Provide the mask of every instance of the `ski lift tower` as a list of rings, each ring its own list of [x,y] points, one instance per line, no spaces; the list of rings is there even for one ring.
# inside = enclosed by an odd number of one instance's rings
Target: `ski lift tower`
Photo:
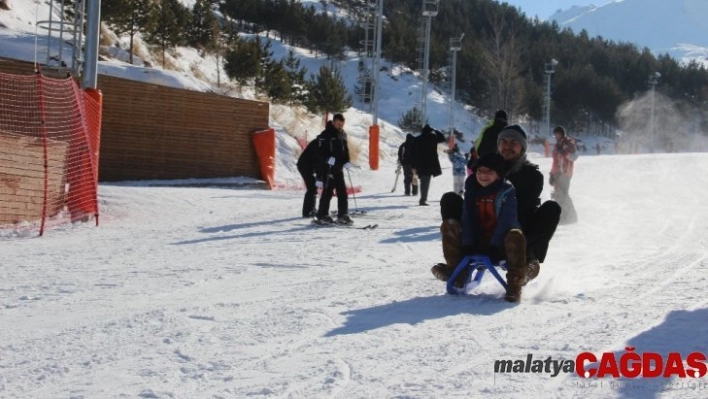
[[[546,89],[544,105],[544,123],[543,127],[546,133],[551,137],[552,135],[550,124],[551,93],[551,75],[555,72],[555,68],[558,64],[558,61],[555,59],[551,59],[551,61],[546,63],[545,64],[544,72],[545,76]]]
[[[46,39],[46,57],[43,69],[56,72],[58,74],[68,73],[79,77],[83,66],[83,58],[81,52],[83,41],[83,28],[85,13],[85,0],[78,0],[69,4],[64,0],[49,0],[49,15],[47,20],[37,21],[37,27],[47,32]]]
[[[96,89],[96,83],[99,35],[100,31],[100,0],[76,0],[72,2],[65,0],[48,0],[49,6],[49,19],[36,22],[39,29],[47,30],[45,69],[60,73],[69,73],[76,77],[82,77],[82,85],[84,89]],[[83,37],[85,27],[86,37]]]
[[[418,55],[419,69],[422,80],[421,89],[421,96],[418,109],[420,111],[418,115],[420,119],[420,126],[423,126],[427,120],[427,85],[429,78],[429,66],[430,38],[432,17],[437,16],[439,0],[423,0],[421,26],[418,31]]]
[[[365,103],[371,103],[372,95],[375,55],[375,21],[376,3],[371,0],[366,0],[362,26],[364,30],[364,40],[360,41],[362,48],[362,52],[359,79],[361,85],[360,100]]]
[[[451,38],[450,41],[451,63],[450,72],[451,76],[450,89],[449,116],[450,135],[453,135],[455,131],[454,105],[455,101],[456,89],[456,70],[457,52],[461,50],[461,42],[464,36],[464,32],[459,38]]]

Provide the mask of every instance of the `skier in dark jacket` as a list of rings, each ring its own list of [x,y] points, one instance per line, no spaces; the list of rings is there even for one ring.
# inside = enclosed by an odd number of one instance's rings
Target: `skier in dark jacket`
[[[506,111],[502,110],[498,110],[495,114],[494,119],[489,122],[483,129],[475,141],[474,146],[476,150],[476,157],[478,158],[487,153],[497,153],[497,139],[499,134],[508,123],[508,117]]]
[[[308,144],[298,159],[297,164],[297,168],[303,179],[306,188],[306,192],[304,198],[302,212],[303,217],[316,217],[316,206],[317,194],[316,177],[318,162],[317,152],[318,150],[318,142],[316,138]]]
[[[334,221],[329,214],[330,202],[336,188],[338,204],[338,210],[337,223],[352,224],[353,220],[348,214],[348,195],[342,168],[348,169],[352,167],[350,159],[346,135],[343,130],[345,120],[342,114],[335,114],[332,121],[328,122],[326,128],[317,138],[317,184],[323,187],[316,219],[317,223],[333,223]]]
[[[437,148],[438,144],[446,141],[442,133],[426,124],[422,130],[422,134],[414,140],[413,163],[413,173],[417,174],[420,181],[420,196],[419,205],[423,206],[427,206],[427,198],[431,180],[432,177],[436,177],[442,174]]]
[[[398,163],[402,166],[404,177],[404,195],[408,196],[411,195],[411,189],[413,174],[412,170],[414,143],[415,137],[410,133],[406,135],[406,141],[399,146],[398,157]],[[418,194],[417,185],[414,185],[412,193],[414,196]]]

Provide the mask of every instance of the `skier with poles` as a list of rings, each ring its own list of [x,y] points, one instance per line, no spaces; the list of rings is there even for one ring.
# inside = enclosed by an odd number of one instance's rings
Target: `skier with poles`
[[[317,224],[331,224],[335,222],[329,214],[330,202],[336,188],[337,195],[338,210],[336,223],[349,225],[354,223],[348,212],[348,197],[346,185],[343,173],[343,169],[349,170],[353,165],[350,161],[347,139],[344,131],[345,117],[341,114],[334,114],[332,121],[327,122],[326,128],[317,138],[317,154],[318,162],[316,187],[322,187],[322,193],[316,218],[312,221]]]

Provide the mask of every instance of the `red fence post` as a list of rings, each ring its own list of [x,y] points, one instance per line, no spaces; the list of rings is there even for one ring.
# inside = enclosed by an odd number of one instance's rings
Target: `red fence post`
[[[379,125],[372,125],[369,129],[369,162],[371,170],[378,170],[379,166]]]
[[[274,129],[271,128],[266,130],[252,133],[252,138],[259,164],[261,173],[263,179],[268,184],[269,189],[273,190],[275,186],[275,164],[276,146],[275,133]]]

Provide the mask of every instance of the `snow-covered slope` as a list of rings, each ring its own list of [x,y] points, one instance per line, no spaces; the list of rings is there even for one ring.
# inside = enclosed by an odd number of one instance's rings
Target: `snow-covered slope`
[[[708,154],[583,157],[577,163],[571,187],[580,224],[558,227],[539,278],[525,288],[521,305],[504,303],[502,288],[489,276],[473,297],[450,297],[428,269],[442,260],[437,199],[453,186],[449,162],[431,185],[430,207],[417,206],[418,199],[390,193],[395,168],[389,163],[379,171],[354,171],[351,179],[365,190],[350,201],[350,207],[369,211],[367,216],[354,219],[357,226],[378,222],[378,229],[317,228],[301,217],[302,191],[100,185],[101,226],[76,225],[50,231],[42,238],[0,237],[0,398],[571,398],[706,398],[708,379],[582,379],[573,373],[494,373],[495,360],[574,360],[581,352],[625,354],[627,345],[641,352],[708,353],[708,299],[705,294],[708,277],[708,214],[703,203],[708,193]],[[547,176],[550,160],[533,158]]]

